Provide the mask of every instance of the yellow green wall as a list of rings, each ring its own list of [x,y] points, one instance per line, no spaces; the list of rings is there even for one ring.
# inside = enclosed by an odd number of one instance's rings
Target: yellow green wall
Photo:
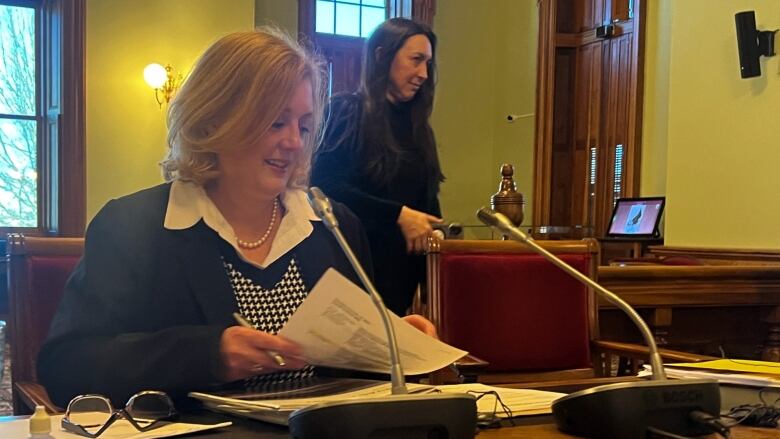
[[[292,0],[230,0],[228,9],[220,0],[139,0],[129,3],[123,0],[89,0],[87,22],[87,146],[88,218],[92,217],[107,200],[161,182],[157,164],[165,152],[165,132],[164,113],[157,109],[151,91],[141,78],[143,66],[151,62],[170,63],[185,73],[198,54],[215,38],[230,31],[250,28],[254,24],[275,23],[293,32],[297,32],[297,7]],[[476,224],[473,211],[487,203],[499,184],[499,164],[509,161],[515,165],[518,188],[528,199],[526,218],[531,218],[533,139],[533,115],[509,125],[505,120],[507,113],[529,115],[534,112],[537,25],[535,0],[497,0],[481,3],[465,0],[449,0],[438,4],[435,27],[439,40],[439,79],[433,123],[439,142],[442,165],[448,178],[442,189],[441,199],[445,218],[467,224]]]
[[[447,180],[443,186],[440,198],[445,219],[469,225],[477,224],[474,214],[477,208],[488,203],[492,194],[496,192],[500,178],[499,167],[503,162],[515,164],[518,189],[528,198],[532,193],[533,169],[533,137],[536,73],[537,9],[535,0],[495,0],[480,2],[469,0],[447,0],[438,2],[433,26],[439,40],[438,55],[439,77],[432,123],[437,137],[441,162]],[[297,31],[297,6],[292,0],[255,0],[255,24],[275,23],[293,32]],[[507,123],[506,114],[531,115],[512,124]],[[530,199],[526,206],[526,218],[531,219]],[[482,236],[479,231],[470,236]]]
[[[259,26],[262,25],[275,25],[285,29],[293,35],[297,34],[298,20],[298,13],[297,0],[255,0],[255,24]]]
[[[495,2],[496,26],[495,42],[496,48],[496,68],[494,76],[494,91],[496,98],[493,117],[495,138],[493,159],[488,174],[493,185],[491,194],[498,190],[499,168],[502,163],[512,163],[515,167],[515,179],[518,190],[525,196],[525,224],[531,224],[532,214],[534,137],[537,64],[537,48],[538,18],[536,0],[500,0]],[[519,120],[509,123],[505,117],[510,114],[522,116]]]
[[[252,29],[253,25],[254,0],[135,0],[87,0],[86,54],[86,94],[87,216],[88,220],[110,199],[159,183],[162,179],[157,164],[165,154],[165,112],[158,108],[151,89],[143,82],[142,71],[146,65],[153,62],[172,65],[178,70],[186,73],[199,53],[218,37],[231,31]]]
[[[434,26],[439,42],[438,54],[439,78],[432,122],[438,141],[440,158],[447,180],[443,186],[440,198],[445,219],[469,225],[479,224],[474,214],[478,207],[489,204],[491,195],[498,190],[501,163],[509,162],[515,165],[518,189],[528,198],[532,192],[533,116],[511,124],[506,123],[507,114],[533,114],[535,99],[537,13],[535,0],[495,0],[488,2],[475,2],[468,0],[449,0],[438,3]],[[526,218],[531,219],[530,202],[526,207]]]
[[[666,176],[668,133],[669,85],[669,61],[671,45],[671,15],[669,1],[650,1],[647,5],[645,41],[645,64],[644,75],[645,81],[641,157],[640,192],[642,196],[653,196],[664,195],[666,191]]]
[[[780,27],[780,2],[773,0],[734,0],[727,2],[714,2],[707,0],[666,1],[658,8],[669,12],[654,30],[670,29],[668,79],[659,74],[654,84],[648,84],[649,94],[668,95],[668,107],[657,110],[655,114],[669,113],[666,120],[657,120],[654,148],[663,148],[663,124],[667,124],[666,195],[668,200],[665,231],[665,245],[685,246],[780,249],[780,134],[777,129],[780,118],[780,64],[777,57],[763,59],[761,78],[741,79],[739,75],[734,13],[745,10],[756,10],[758,29],[775,29]],[[662,91],[668,80],[668,92]]]

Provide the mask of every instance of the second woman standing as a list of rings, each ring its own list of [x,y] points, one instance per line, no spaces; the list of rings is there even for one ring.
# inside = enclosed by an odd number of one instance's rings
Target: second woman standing
[[[438,159],[434,134],[429,122],[434,98],[436,37],[427,26],[407,19],[395,18],[386,21],[375,30],[366,45],[359,93],[334,96],[329,105],[329,123],[321,146],[314,159],[312,185],[321,187],[328,196],[349,206],[363,222],[368,234],[374,264],[376,285],[386,304],[395,314],[404,315],[411,304],[414,293],[425,274],[425,261],[422,254],[433,224],[440,222],[441,212],[438,200],[439,185],[444,179]]]

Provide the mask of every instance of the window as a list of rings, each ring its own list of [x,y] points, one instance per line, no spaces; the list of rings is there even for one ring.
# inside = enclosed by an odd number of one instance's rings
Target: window
[[[316,0],[316,18],[315,31],[318,33],[367,38],[373,30],[386,19],[386,13],[384,0]]]
[[[36,67],[39,50],[37,42],[39,9],[35,6],[21,6],[0,4],[0,227],[38,227],[38,190],[37,165],[41,112],[37,87],[39,74]]]
[[[84,128],[84,32],[85,0],[0,0],[0,241],[7,232],[18,231],[34,235],[78,236],[83,235],[85,220]]]
[[[356,91],[360,81],[362,53],[365,39],[370,36],[374,29],[388,17],[409,17],[431,25],[435,11],[435,0],[298,0],[298,30],[308,43],[312,44],[327,61],[329,76],[328,90],[331,94]]]

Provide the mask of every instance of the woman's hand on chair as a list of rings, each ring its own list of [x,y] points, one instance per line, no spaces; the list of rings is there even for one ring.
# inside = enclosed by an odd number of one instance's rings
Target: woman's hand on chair
[[[399,215],[397,222],[406,241],[407,252],[422,253],[425,251],[428,236],[433,232],[432,224],[442,223],[442,219],[432,215],[403,206]]]

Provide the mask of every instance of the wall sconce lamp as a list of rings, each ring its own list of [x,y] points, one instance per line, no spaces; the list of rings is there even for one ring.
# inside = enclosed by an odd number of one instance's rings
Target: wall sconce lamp
[[[182,74],[174,74],[173,69],[170,65],[163,66],[153,62],[145,67],[143,73],[144,79],[147,84],[154,89],[156,99],[161,109],[164,103],[169,103],[174,94],[179,87],[182,79]]]

